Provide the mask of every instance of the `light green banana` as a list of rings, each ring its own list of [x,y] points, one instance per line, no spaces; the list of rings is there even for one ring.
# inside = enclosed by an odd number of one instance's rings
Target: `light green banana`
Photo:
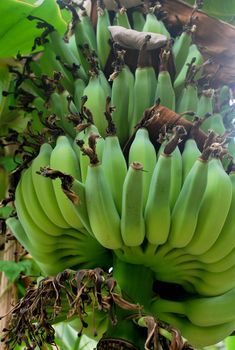
[[[101,163],[89,165],[85,185],[86,200],[89,219],[92,231],[93,231],[94,235],[100,244],[109,249],[118,249],[123,246],[120,229],[120,218],[115,205],[114,200],[112,196],[110,188],[108,184],[101,164]]]
[[[129,134],[129,122],[128,118],[130,105],[133,104],[133,95],[134,77],[132,73],[127,65],[123,64],[117,72],[117,74],[114,73],[114,77],[112,85],[112,91],[111,102],[115,109],[112,114],[112,118],[117,130],[117,134],[119,139],[120,144],[123,145],[127,141]]]
[[[88,98],[86,103],[86,107],[90,110],[93,116],[94,123],[98,129],[99,133],[104,137],[106,133],[107,122],[106,122],[104,114],[106,110],[106,98],[111,95],[106,95],[106,90],[105,92],[104,84],[102,84],[102,81],[101,76],[99,72],[93,72],[91,76],[90,77],[88,84],[84,90],[84,95]]]
[[[81,99],[84,94],[85,84],[83,80],[79,78],[77,78],[74,82],[74,91],[73,98],[75,106],[78,112],[81,112]]]
[[[142,13],[140,12],[142,11],[134,10],[133,11],[131,15],[132,17],[132,29],[136,30],[137,31],[142,31],[145,23],[145,19]]]
[[[219,135],[223,135],[225,133],[226,129],[223,122],[223,117],[220,113],[216,112],[218,113],[214,113],[204,121],[201,128],[206,132],[207,132],[210,130],[212,130]]]
[[[125,177],[127,172],[127,168],[126,161],[123,154],[120,146],[118,137],[114,135],[107,135],[104,142],[104,147],[102,161],[102,165],[105,176],[108,183],[119,215],[121,215],[122,203],[122,190]]]
[[[207,184],[207,176],[208,164],[207,159],[202,158],[198,158],[193,165],[191,169],[186,177],[181,190],[177,199],[172,213],[171,228],[168,241],[172,247],[177,248],[185,247],[191,240],[194,234],[198,219],[199,210],[201,206],[203,197]]]
[[[157,313],[157,317],[162,320],[172,325],[180,330],[182,334],[187,340],[193,346],[197,348],[202,348],[209,345],[218,343],[220,341],[230,334],[233,330],[235,326],[235,320],[229,322],[214,326],[203,327],[197,326],[191,323],[187,318],[177,315],[173,313]]]
[[[199,260],[206,263],[214,263],[223,259],[234,250],[235,240],[235,229],[233,225],[233,221],[235,206],[235,175],[233,171],[229,176],[232,184],[232,198],[231,203],[227,217],[225,222],[222,228],[219,236],[215,242],[210,249],[203,254],[197,257]]]
[[[68,63],[71,67],[75,64],[79,69],[79,74],[81,78],[85,81],[87,80],[87,76],[84,69],[83,68],[80,64],[80,63],[72,52],[69,47],[61,37],[59,33],[54,29],[54,30],[49,33],[49,36],[52,47],[54,50],[55,54],[59,56],[63,62]]]
[[[158,298],[152,302],[152,309],[157,316],[157,312],[162,312],[166,313],[169,312],[180,315],[185,315],[189,320],[193,324],[197,326],[204,327],[209,327],[214,326],[233,321],[234,319],[233,309],[235,293],[235,288],[221,295],[212,297],[190,296],[186,297],[186,299],[178,301],[175,301]]]
[[[213,104],[214,90],[212,89],[207,89],[209,90],[204,90],[201,95],[198,103],[197,114],[199,117],[203,117],[207,114],[213,115]]]
[[[186,60],[182,68],[174,82],[174,88],[176,97],[180,96],[181,92],[183,89],[189,66],[187,65],[191,63],[193,59],[193,64],[195,67],[199,67],[203,62],[203,58],[200,52],[195,44],[192,44],[189,49],[189,52]],[[195,75],[195,73],[193,78],[197,80],[200,76],[200,71]]]
[[[230,207],[232,196],[232,184],[228,175],[224,170],[219,159],[213,158],[209,163],[207,185],[199,212],[197,226],[192,239],[189,244],[185,247],[185,251],[190,254],[201,255],[211,248],[219,236],[226,219]]]
[[[200,149],[199,151],[196,141],[192,138],[190,138],[186,140],[182,154],[182,166],[183,178],[183,182],[184,182],[187,175],[195,162],[200,155],[201,154]]]
[[[128,29],[132,29],[131,28],[128,17],[127,10],[125,7],[120,7],[117,11],[115,15],[116,19],[116,25],[124,27]]]
[[[191,122],[193,119],[192,115],[186,114],[185,113],[185,112],[190,111],[196,113],[197,111],[199,100],[197,87],[195,83],[188,83],[183,89],[177,103],[176,111],[179,113],[183,113],[183,117]]]
[[[55,224],[50,219],[45,213],[37,197],[32,178],[32,168],[30,167],[22,174],[21,179],[21,187],[26,208],[30,215],[33,221],[37,223],[38,226],[45,232],[52,236],[59,236],[63,234],[63,229]],[[49,179],[45,181],[50,181]],[[53,203],[50,204],[53,205]]]
[[[148,130],[145,128],[141,128],[137,130],[134,140],[131,145],[129,152],[128,161],[129,165],[134,162],[138,162],[142,164],[144,171],[143,175],[144,189],[144,207],[147,201],[151,179],[156,163],[156,154],[155,149],[149,138]]]
[[[31,165],[32,171],[32,179],[37,198],[41,206],[45,213],[50,219],[54,224],[62,228],[68,228],[70,227],[64,219],[57,202],[52,182],[52,180],[39,175],[38,173],[42,167],[46,167],[50,165],[50,159],[52,148],[50,144],[44,143],[41,147],[39,153],[36,158],[34,158]]]
[[[97,5],[97,13],[98,15],[97,20],[96,33],[97,47],[97,51],[101,66],[102,69],[104,69],[108,59],[111,50],[110,43],[111,36],[108,27],[110,26],[110,22],[108,10],[104,7],[103,1],[98,0]]]
[[[170,196],[171,174],[171,155],[166,154],[162,153],[158,158],[152,177],[149,189],[147,201],[144,214],[145,218],[146,228],[146,237],[151,244],[157,245],[164,244],[167,240],[169,232],[171,220],[170,205]]]
[[[157,82],[154,68],[152,67],[151,58],[149,51],[147,51],[147,47],[149,36],[146,36],[146,39],[141,49],[140,49],[137,67],[135,71],[135,80],[133,92],[133,110],[132,117],[130,114],[131,119],[129,119],[130,130],[132,134],[134,126],[139,122],[139,121],[143,115],[144,110],[148,108],[154,104],[154,102],[156,87]]]
[[[56,146],[52,151],[50,161],[50,167],[54,170],[58,170],[67,174],[72,175],[75,179],[80,179],[80,174],[79,163],[75,153],[72,147],[70,142],[66,136],[58,136]],[[53,185],[57,202],[59,206],[63,216],[65,220],[69,225],[69,226],[80,230],[83,226],[76,208],[72,203],[67,197],[63,191],[61,187],[61,181],[58,179],[53,180]],[[60,160],[63,156],[63,161]]]
[[[171,173],[171,181],[170,196],[170,200],[171,212],[173,209],[181,189],[182,183],[182,158],[181,153],[178,147],[176,147],[176,148],[172,153],[172,157],[171,164],[172,162]]]
[[[81,172],[81,178],[83,183],[85,183],[87,174],[87,171],[89,163],[89,158],[84,155],[81,151],[79,146],[77,145],[77,141],[79,140],[84,142],[84,146],[88,148],[88,142],[89,138],[92,134],[100,136],[99,135],[99,133],[97,128],[94,124],[90,124],[83,130],[79,132],[78,133],[75,138],[73,145],[73,147],[79,159],[80,168]],[[104,140],[101,136],[97,138],[96,143],[96,150],[99,161],[102,161],[104,144]]]
[[[157,18],[158,17],[154,14],[156,7],[156,6],[152,8],[149,8],[149,12],[147,13],[145,23],[142,30],[143,32],[147,32],[163,34],[164,35],[168,38],[170,38],[170,35],[163,22]]]
[[[158,79],[155,100],[160,99],[160,104],[174,111],[175,109],[175,95],[171,80],[171,78],[168,69],[168,62],[170,54],[170,52],[171,51],[163,49],[161,53],[160,58],[160,65]]]
[[[128,172],[127,172],[123,186],[122,200],[121,227],[121,233],[123,241],[126,246],[137,246],[141,245],[144,240],[145,236],[145,224],[143,212],[144,212],[144,193],[143,170],[143,164],[136,162],[132,162],[129,166]]]
[[[184,31],[176,38],[172,48],[172,52],[173,54],[176,72],[176,76],[178,75],[182,68],[187,58],[190,46],[192,43],[192,32],[195,32],[196,28],[195,26],[191,26],[193,27],[189,29],[191,30],[186,30]]]

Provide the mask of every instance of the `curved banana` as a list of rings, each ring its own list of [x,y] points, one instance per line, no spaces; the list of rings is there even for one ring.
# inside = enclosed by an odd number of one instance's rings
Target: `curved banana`
[[[101,164],[99,163],[89,165],[85,185],[86,200],[89,219],[92,231],[93,231],[94,235],[100,244],[107,248],[112,249],[116,249],[121,248],[123,244],[121,236],[120,227],[120,218],[115,205],[114,200],[112,196],[110,188],[108,184]]]
[[[174,61],[176,72],[176,76],[177,76],[183,66],[185,61],[187,58],[190,46],[192,43],[192,34],[195,30],[195,26],[193,26],[190,30],[186,30],[184,31],[176,38],[172,48],[172,52],[174,57]]]
[[[146,16],[145,23],[142,30],[144,32],[149,32],[162,34],[166,36],[168,38],[170,38],[170,35],[163,22],[164,21],[159,20],[155,14],[154,14],[156,7],[157,6],[151,8],[150,7]]]
[[[133,95],[134,77],[132,73],[127,65],[123,65],[114,77],[112,85],[112,91],[111,102],[115,109],[112,114],[112,118],[117,130],[117,134],[119,139],[120,144],[123,145],[127,140],[129,136],[129,122],[128,118],[129,114],[129,106],[133,105],[133,100],[132,102]]]
[[[147,201],[144,214],[145,218],[146,228],[146,237],[150,243],[155,245],[164,244],[167,240],[169,232],[171,220],[170,201],[171,168],[171,155],[169,155],[162,153],[158,158],[152,177],[149,189]]]
[[[126,246],[137,246],[141,245],[144,240],[145,236],[145,224],[143,212],[144,212],[144,193],[143,170],[143,165],[137,162],[131,163],[127,172],[123,186],[122,200],[121,221],[121,233],[123,241]]]
[[[128,160],[129,165],[134,162],[138,162],[142,164],[144,171],[143,175],[144,189],[144,207],[148,199],[149,188],[152,176],[156,163],[156,152],[154,147],[149,138],[149,134],[147,128],[141,128],[136,131],[135,137],[132,143],[129,151]]]
[[[51,145],[45,142],[40,148],[39,154],[37,156],[32,162],[31,166],[32,176],[33,185],[36,193],[37,198],[41,206],[45,213],[50,219],[53,223],[53,224],[58,226],[62,228],[68,228],[70,227],[64,219],[57,202],[52,182],[52,180],[39,175],[38,173],[42,167],[46,167],[50,165],[50,160],[52,149]]]
[[[183,89],[177,101],[176,111],[179,113],[184,113],[188,111],[196,113],[197,111],[199,101],[198,94],[198,90],[196,84],[192,82],[193,83],[189,82]],[[194,120],[192,116],[188,114],[184,114],[183,117],[188,120],[190,121]]]
[[[183,182],[184,182],[187,175],[198,157],[200,157],[201,153],[199,149],[195,140],[191,138],[190,138],[186,140],[182,154],[182,166],[183,178]]]
[[[191,169],[186,177],[181,190],[177,199],[172,213],[171,227],[168,240],[171,246],[175,248],[181,248],[186,246],[191,240],[194,235],[195,230],[198,220],[199,211],[202,204],[202,200],[207,186],[207,181],[208,163],[207,159],[201,157],[196,160]]]
[[[210,249],[203,254],[198,256],[199,260],[205,263],[213,263],[218,262],[222,259],[226,258],[234,249],[235,245],[235,229],[233,224],[233,220],[235,207],[235,173],[231,172],[229,175],[232,185],[232,198],[231,203],[227,217],[219,236],[215,242]]]
[[[56,145],[51,154],[50,163],[50,167],[54,170],[58,170],[67,174],[72,175],[75,179],[80,179],[80,174],[79,163],[75,153],[70,143],[70,142],[66,136],[59,136],[57,139]],[[83,227],[83,226],[76,208],[63,192],[60,179],[53,180],[53,185],[57,202],[64,218],[68,225],[79,230]],[[63,161],[61,161],[61,157],[63,157]]]
[[[123,185],[127,171],[126,161],[123,154],[120,146],[118,137],[114,135],[107,135],[104,142],[104,147],[102,161],[102,165],[105,176],[110,188],[116,207],[118,211],[119,215],[121,215],[122,205],[122,193]]]
[[[232,184],[228,175],[224,170],[219,159],[213,158],[209,163],[207,185],[200,209],[199,211],[197,225],[192,239],[185,248],[185,251],[190,254],[201,255],[210,249],[216,241],[220,234],[230,208],[232,196]]]
[[[160,99],[160,103],[171,110],[175,111],[175,93],[172,84],[171,77],[168,70],[168,62],[170,55],[170,51],[165,49],[161,51],[160,58],[160,64],[156,91],[155,100]]]
[[[104,68],[106,64],[111,50],[110,43],[111,36],[108,28],[110,24],[109,14],[106,8],[104,7],[103,0],[99,0],[97,4],[97,24],[96,29],[97,51],[98,55],[101,65],[101,67]]]
[[[170,202],[171,212],[173,209],[179,194],[181,190],[182,182],[182,158],[181,154],[178,145],[172,153],[172,157],[171,164],[172,162],[171,173],[171,177],[170,196]]]

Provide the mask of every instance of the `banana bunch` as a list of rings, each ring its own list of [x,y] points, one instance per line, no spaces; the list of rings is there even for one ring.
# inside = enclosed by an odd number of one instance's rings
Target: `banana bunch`
[[[207,85],[202,85],[204,61],[199,49],[193,42],[193,34],[197,29],[191,18],[187,27],[173,40],[169,40],[170,36],[160,5],[140,7],[132,11],[117,7],[116,11],[109,12],[102,1],[97,2],[97,22],[95,30],[84,8],[76,9],[65,1],[59,1],[60,5],[72,12],[72,33],[66,43],[51,25],[37,18],[29,19],[39,21],[45,32],[35,45],[41,45],[43,53],[37,61],[27,59],[27,66],[18,74],[22,79],[16,86],[24,91],[31,91],[34,97],[29,105],[38,113],[41,125],[45,125],[52,133],[41,146],[37,155],[22,173],[15,192],[15,206],[18,219],[11,217],[6,223],[19,241],[38,263],[44,274],[54,274],[66,268],[75,269],[101,267],[107,270],[117,261],[149,270],[156,280],[169,286],[173,284],[181,287],[184,292],[181,300],[161,295],[153,296],[148,311],[154,316],[179,328],[188,341],[199,347],[217,342],[230,334],[235,328],[235,317],[232,311],[235,298],[235,237],[234,233],[235,181],[233,126],[233,108],[230,104],[230,90],[228,86],[222,86],[216,89]],[[159,131],[159,140],[153,140],[150,124],[142,118],[146,109],[158,103],[177,113],[191,125],[187,134],[184,127],[166,124]],[[128,49],[136,54],[136,68],[128,65]],[[131,273],[126,278],[135,289],[137,283]],[[197,136],[201,132],[205,137],[205,145],[200,145]]]

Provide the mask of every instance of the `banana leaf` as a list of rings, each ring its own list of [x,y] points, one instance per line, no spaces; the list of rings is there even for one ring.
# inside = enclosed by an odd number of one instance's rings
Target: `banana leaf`
[[[36,29],[36,21],[29,21],[26,17],[30,15],[37,16],[49,22],[62,34],[65,32],[67,25],[62,16],[58,5],[57,4],[56,0],[50,0],[38,1],[33,4],[33,0],[20,1],[18,0],[9,0],[5,1],[0,1],[1,27],[0,25],[0,58],[15,56],[19,51],[22,55],[30,53],[36,37],[41,35],[42,29]]]

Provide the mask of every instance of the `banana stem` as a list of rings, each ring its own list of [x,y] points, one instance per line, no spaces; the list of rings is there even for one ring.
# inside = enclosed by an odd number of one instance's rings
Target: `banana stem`
[[[148,312],[150,309],[150,303],[153,296],[152,285],[153,287],[154,276],[153,272],[149,269],[141,265],[136,265],[123,262],[114,256],[113,272],[113,276],[122,292],[123,298],[132,303],[139,304],[140,306],[140,312]],[[104,338],[113,339],[120,339],[131,343],[138,349],[143,349],[146,338],[146,328],[142,328],[135,324],[132,319],[136,316],[136,310],[134,314],[132,309],[132,311],[117,307],[115,310],[115,314],[117,322],[114,327],[110,321],[106,334],[105,334]]]

